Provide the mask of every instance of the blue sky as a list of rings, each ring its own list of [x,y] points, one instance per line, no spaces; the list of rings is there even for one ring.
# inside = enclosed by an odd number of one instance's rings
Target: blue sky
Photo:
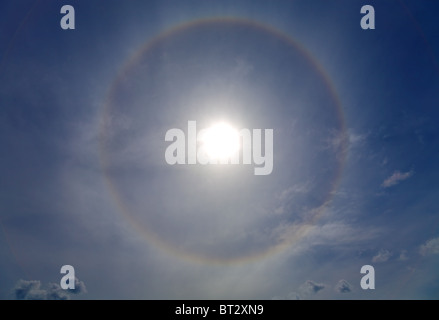
[[[429,1],[134,1],[75,1],[70,2],[50,1],[3,1],[0,7],[0,143],[3,148],[0,163],[0,298],[145,299],[439,299],[439,224],[438,179],[439,27],[435,14],[439,5]],[[164,160],[166,130],[177,127],[187,132],[187,121],[195,120],[200,129],[216,121],[227,121],[238,128],[274,129],[274,171],[268,176],[254,176],[252,165],[222,166],[169,166]],[[54,285],[61,281],[60,267],[67,264],[74,265],[81,295],[67,294]],[[76,30],[62,30],[60,9],[65,3],[75,6]],[[376,30],[360,29],[361,7],[366,4],[375,6]],[[375,267],[376,279],[375,290],[362,290],[360,268],[367,264]]]

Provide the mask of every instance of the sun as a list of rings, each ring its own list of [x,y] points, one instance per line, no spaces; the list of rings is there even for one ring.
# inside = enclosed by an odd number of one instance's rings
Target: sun
[[[204,130],[203,134],[200,139],[202,143],[204,149],[210,161],[226,161],[236,154],[239,150],[240,145],[239,140],[239,135],[238,131],[228,124],[224,122],[219,122]]]

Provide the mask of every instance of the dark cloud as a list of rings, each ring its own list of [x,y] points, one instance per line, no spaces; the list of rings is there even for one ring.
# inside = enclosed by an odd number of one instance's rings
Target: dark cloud
[[[305,295],[312,295],[317,293],[322,290],[326,287],[324,284],[315,283],[314,281],[308,280],[301,286],[300,291]]]
[[[334,288],[336,292],[341,293],[348,293],[352,292],[352,285],[348,282],[347,281],[342,279],[336,284]]]
[[[87,292],[86,287],[84,282],[79,280],[78,278],[75,278],[75,289],[73,289],[69,290],[70,293],[75,294],[80,294],[85,293]]]
[[[44,300],[68,300],[70,299],[70,295],[66,292],[69,291],[74,291],[72,290],[64,290],[57,284],[53,283],[49,283],[48,288],[46,292],[46,299]]]
[[[19,280],[14,289],[14,293],[15,299],[20,300],[45,300],[46,295],[46,291],[45,290],[41,290],[41,282],[39,281],[34,280],[30,281],[23,280]]]
[[[75,281],[75,289],[71,290],[72,289],[65,290],[61,288],[59,284],[53,283],[49,283],[46,288],[42,288],[41,282],[37,280],[19,280],[13,290],[13,295],[16,300],[68,300],[71,298],[71,294],[81,294],[87,292],[84,282],[76,278]]]

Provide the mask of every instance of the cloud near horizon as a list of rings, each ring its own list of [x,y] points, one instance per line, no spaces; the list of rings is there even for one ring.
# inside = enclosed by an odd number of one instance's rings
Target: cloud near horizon
[[[343,279],[342,279],[335,285],[334,290],[339,293],[348,293],[352,292],[353,289],[351,284],[347,281]]]
[[[285,296],[276,296],[271,299],[275,300],[301,300],[309,298],[322,290],[326,288],[326,285],[322,283],[317,283],[311,280],[308,280],[300,286],[297,291],[294,291],[290,292]]]
[[[307,280],[300,288],[301,293],[305,296],[313,295],[318,293],[319,291],[323,290],[326,286],[326,285],[321,283],[317,283],[311,280]]]
[[[71,294],[75,295],[85,293],[87,292],[84,282],[79,280],[80,279],[75,278],[75,289],[70,290],[65,290],[61,288],[59,284],[53,283],[49,283],[46,288],[43,288],[41,281],[37,280],[26,280],[20,279],[15,286],[13,290],[14,299],[19,300],[71,300]]]

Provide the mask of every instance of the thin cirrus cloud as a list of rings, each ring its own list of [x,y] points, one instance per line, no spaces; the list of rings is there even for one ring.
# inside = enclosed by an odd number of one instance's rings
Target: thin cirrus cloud
[[[403,181],[408,179],[409,178],[413,175],[413,171],[411,171],[403,173],[399,171],[395,171],[390,177],[385,180],[384,181],[381,186],[385,188],[387,188],[398,184]]]
[[[388,261],[391,256],[392,255],[390,251],[385,249],[382,249],[372,258],[372,262],[381,263],[379,262],[384,262]]]

